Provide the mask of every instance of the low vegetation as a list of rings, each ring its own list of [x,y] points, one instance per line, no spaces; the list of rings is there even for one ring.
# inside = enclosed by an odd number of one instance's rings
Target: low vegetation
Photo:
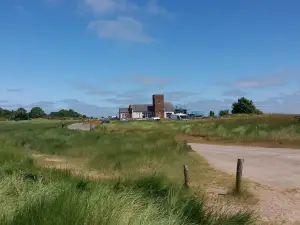
[[[28,225],[35,224],[139,224],[159,224],[163,225],[172,224],[248,224],[252,222],[253,218],[251,211],[239,212],[230,212],[225,208],[207,207],[200,191],[211,185],[229,183],[234,179],[230,176],[214,170],[201,158],[196,156],[184,142],[177,142],[172,133],[168,133],[163,130],[151,132],[138,132],[141,130],[111,130],[117,124],[106,124],[91,132],[75,131],[61,128],[61,123],[41,120],[18,122],[0,122],[0,197],[1,201],[0,212],[0,223],[9,225],[20,224]],[[79,174],[75,175],[73,168],[59,167],[57,169],[45,168],[47,163],[54,163],[46,160],[53,156],[66,160],[86,172],[93,170],[89,178]],[[191,180],[191,189],[183,189],[182,164],[189,164]]]
[[[108,129],[115,130],[134,130],[138,129],[141,131],[154,132],[158,130],[171,133],[179,139],[194,142],[230,144],[251,145],[270,147],[285,147],[300,148],[300,123],[294,115],[282,115],[274,114],[252,115],[242,114],[240,115],[230,115],[226,117],[216,118],[210,118],[197,120],[183,121],[160,121],[159,123],[145,122],[140,121],[118,124],[111,124]]]

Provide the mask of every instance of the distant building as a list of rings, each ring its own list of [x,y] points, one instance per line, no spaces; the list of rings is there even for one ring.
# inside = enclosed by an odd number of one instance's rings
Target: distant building
[[[175,113],[178,113],[187,114],[187,109],[181,108],[177,108],[176,106],[175,111]]]
[[[170,102],[164,102],[164,95],[160,94],[157,94],[152,96],[152,104],[132,104],[127,108],[120,108],[119,111],[119,118],[122,119],[132,118],[133,119],[138,119],[145,118],[158,117],[162,119],[165,118],[169,118],[171,114],[174,114],[174,109],[175,111],[173,104]]]

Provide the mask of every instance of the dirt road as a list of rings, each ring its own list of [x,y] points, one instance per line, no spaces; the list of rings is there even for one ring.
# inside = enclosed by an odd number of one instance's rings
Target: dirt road
[[[86,124],[80,123],[75,123],[70,125],[69,124],[68,129],[77,130],[83,130],[87,131],[91,129],[89,128],[91,128],[89,123],[84,123]],[[94,128],[94,126],[92,123],[92,128]]]
[[[250,190],[260,200],[253,208],[258,214],[261,220],[269,223],[266,224],[286,224],[290,225],[295,224],[300,224],[300,150],[294,149],[265,148],[261,147],[226,146],[190,143],[190,146],[197,152],[206,158],[211,165],[217,169],[234,174],[236,170],[236,164],[237,158],[244,158],[244,164],[243,177],[249,178],[267,186],[263,186],[251,185]]]
[[[237,157],[245,159],[244,164],[243,177],[251,179],[263,184],[280,187],[281,188],[300,188],[300,150],[294,149],[267,148],[259,147],[228,146],[227,146],[190,143],[190,145],[194,151],[198,152],[207,159],[210,164],[217,169],[230,173],[235,173]]]

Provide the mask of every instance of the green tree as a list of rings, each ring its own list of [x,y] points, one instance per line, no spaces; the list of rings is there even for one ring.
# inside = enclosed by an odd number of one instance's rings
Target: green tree
[[[262,112],[261,111],[257,109],[252,100],[249,100],[243,97],[241,98],[239,98],[236,103],[235,101],[232,105],[232,114],[262,114]]]
[[[14,115],[14,118],[12,119],[17,120],[28,120],[29,118],[28,114],[26,110],[27,109],[22,108],[18,108]]]
[[[229,110],[227,109],[225,110],[220,110],[219,113],[219,117],[225,116],[229,115]]]
[[[11,110],[3,109],[0,107],[0,117],[10,118],[12,114],[12,111]]]
[[[51,117],[65,117],[76,118],[80,118],[83,116],[77,112],[75,112],[75,111],[71,109],[67,110],[66,109],[62,109],[57,112],[52,112],[48,115]]]
[[[209,113],[209,117],[215,117],[215,112],[214,111],[210,111]]]
[[[42,108],[40,107],[33,107],[29,113],[29,117],[32,118],[40,118],[46,115],[46,114]]]

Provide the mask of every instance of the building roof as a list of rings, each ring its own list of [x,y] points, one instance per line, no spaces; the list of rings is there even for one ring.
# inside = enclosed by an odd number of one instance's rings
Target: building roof
[[[122,113],[129,113],[129,109],[127,108],[119,108],[119,112]]]
[[[132,110],[135,112],[146,112],[153,111],[153,105],[151,104],[133,104],[132,106]]]
[[[134,112],[147,112],[155,110],[153,109],[153,105],[151,104],[136,104],[132,105],[132,108]],[[173,112],[175,109],[172,103],[170,102],[165,102],[164,105],[164,111],[169,112]]]

